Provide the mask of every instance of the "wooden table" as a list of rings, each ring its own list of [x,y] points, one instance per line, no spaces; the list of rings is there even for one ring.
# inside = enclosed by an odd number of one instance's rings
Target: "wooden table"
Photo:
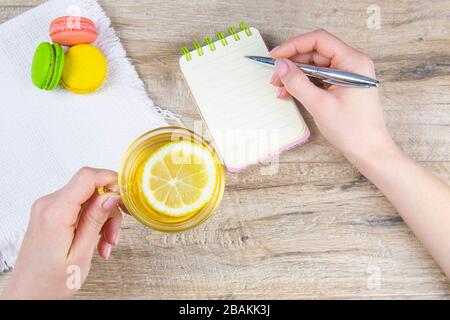
[[[227,175],[226,191],[220,210],[206,223],[197,229],[180,234],[164,234],[148,230],[128,216],[125,220],[121,242],[107,263],[95,257],[91,274],[77,298],[289,298],[450,298],[450,283],[382,194],[321,137],[309,114],[302,108],[302,112],[312,130],[312,139],[308,144],[288,152],[282,156],[278,175],[261,176],[259,166],[243,173]],[[386,118],[393,137],[408,154],[445,181],[450,182],[450,1],[376,1],[381,10],[381,29],[369,29],[366,25],[372,1],[239,1],[225,0],[183,1],[106,0],[100,1],[116,29],[155,103],[181,115],[188,127],[199,118],[193,100],[179,70],[178,60],[181,47],[243,20],[259,28],[269,45],[273,46],[297,34],[323,27],[336,34],[350,44],[372,56],[382,85],[380,90]],[[42,2],[38,0],[3,0],[0,9],[0,23]],[[4,273],[0,277],[0,289],[6,285],[9,275]]]

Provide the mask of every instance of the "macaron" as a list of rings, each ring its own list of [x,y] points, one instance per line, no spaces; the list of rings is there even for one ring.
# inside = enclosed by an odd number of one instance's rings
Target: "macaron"
[[[58,84],[62,76],[64,65],[64,51],[58,43],[51,44],[47,42],[42,42],[36,49],[33,59],[31,71],[32,83],[40,89],[49,90],[53,90]]]
[[[107,70],[107,62],[102,52],[94,46],[87,44],[80,44],[69,48],[65,57],[65,64],[61,82],[66,89],[74,93],[81,94],[85,94],[93,92],[100,88],[106,78]]]
[[[87,18],[80,17],[74,16],[65,16],[57,18],[51,22],[49,30],[52,41],[60,44],[66,46],[71,46],[79,44],[89,44],[93,42],[97,39],[97,35],[96,27],[94,22]]]

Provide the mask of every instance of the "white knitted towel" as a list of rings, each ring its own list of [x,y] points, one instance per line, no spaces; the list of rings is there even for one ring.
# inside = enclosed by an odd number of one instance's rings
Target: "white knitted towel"
[[[14,265],[20,243],[28,221],[30,207],[34,199],[60,188],[83,165],[117,170],[123,153],[134,138],[151,129],[166,125],[165,121],[156,110],[147,95],[143,84],[129,60],[105,13],[95,0],[52,0],[30,10],[19,16],[0,25],[0,210],[0,272],[8,269]],[[61,88],[48,92],[40,90],[32,85],[30,71],[34,50],[41,41],[50,41],[47,28],[54,18],[66,15],[80,15],[92,19],[97,25],[99,37],[95,45],[101,49],[107,58],[109,70],[106,82],[100,91],[87,95],[76,95]]]

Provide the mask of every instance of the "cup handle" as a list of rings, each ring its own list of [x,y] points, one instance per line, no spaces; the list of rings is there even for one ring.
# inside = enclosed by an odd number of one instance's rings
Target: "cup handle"
[[[112,194],[120,196],[120,192],[118,184],[116,182],[97,188],[97,194],[99,195]],[[128,211],[124,204],[122,200],[121,200],[118,205],[118,209],[124,214],[131,215]]]
[[[116,183],[111,183],[107,185],[97,188],[97,194],[100,195],[111,194],[115,194],[120,195],[120,191],[117,183],[115,182]]]

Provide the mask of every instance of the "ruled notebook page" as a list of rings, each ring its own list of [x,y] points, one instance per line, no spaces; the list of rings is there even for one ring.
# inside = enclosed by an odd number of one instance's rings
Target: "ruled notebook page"
[[[215,50],[213,51],[207,46],[202,47],[203,55],[199,56],[197,51],[191,51],[192,60],[188,61],[184,55],[180,60],[180,66],[186,81],[196,101],[202,117],[207,127],[215,145],[226,166],[229,171],[238,171],[271,155],[282,151],[306,140],[309,134],[308,130],[293,100],[281,100],[276,98],[276,88],[269,84],[274,69],[268,66],[263,66],[244,57],[248,55],[269,56],[268,50],[258,30],[251,28],[252,35],[248,35],[243,31],[237,33],[241,40],[235,40],[232,35],[226,38],[228,45],[224,45],[219,41],[214,42]]]

